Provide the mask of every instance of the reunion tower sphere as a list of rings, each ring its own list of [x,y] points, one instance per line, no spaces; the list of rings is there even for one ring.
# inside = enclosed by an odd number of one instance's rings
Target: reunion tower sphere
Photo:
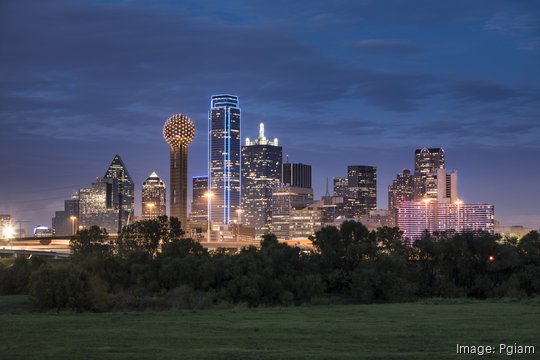
[[[181,114],[177,114],[170,117],[165,123],[163,130],[163,134],[166,141],[172,146],[187,145],[193,141],[195,134],[195,128],[194,124],[189,117]]]
[[[185,232],[187,229],[187,205],[188,145],[193,141],[195,134],[195,128],[194,124],[189,117],[181,114],[177,114],[170,117],[165,123],[163,130],[163,134],[165,139],[170,146],[170,214],[171,217],[177,217],[181,222],[181,227]]]

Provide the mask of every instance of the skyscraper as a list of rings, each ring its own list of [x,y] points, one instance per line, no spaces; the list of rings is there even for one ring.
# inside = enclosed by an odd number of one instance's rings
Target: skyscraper
[[[346,177],[335,177],[333,180],[333,196],[338,197],[345,197],[349,195],[348,188],[348,178]]]
[[[299,187],[293,187],[287,184],[280,184],[280,185],[272,189],[271,210],[271,227],[270,231],[279,239],[290,239],[291,234],[290,231],[291,217],[290,219],[292,208],[295,206],[307,205],[313,202],[313,191],[311,188]]]
[[[170,146],[170,216],[178,218],[183,229],[187,230],[187,184],[188,162],[188,145],[192,142],[195,135],[195,126],[189,117],[181,114],[177,114],[170,117],[166,122],[163,129],[163,134],[165,139]]]
[[[246,140],[246,145],[242,147],[242,191],[241,193],[242,223],[250,227],[255,227],[256,237],[261,236],[267,232],[270,220],[272,188],[280,184],[282,165],[282,148],[278,144],[278,140],[274,139],[273,141],[266,138],[264,132],[264,124],[261,123],[259,129],[259,137],[252,141],[248,137]]]
[[[119,216],[118,232],[122,231],[122,227],[131,223],[134,219],[135,198],[134,195],[135,185],[124,163],[119,155],[115,155],[103,178],[105,180],[118,179],[118,187],[117,198],[118,204],[114,206],[118,206]]]
[[[311,188],[312,186],[311,182],[312,178],[312,172],[311,165],[304,164],[300,163],[283,163],[282,183],[290,185],[292,187]]]
[[[64,205],[64,211],[56,211],[55,215],[52,219],[52,227],[55,235],[62,236],[67,236],[75,234],[78,226],[80,216],[79,213],[79,197],[78,193],[73,195],[70,200],[65,200]]]
[[[239,105],[238,96],[223,94],[211,96],[211,107],[208,118],[208,157],[210,194],[209,207],[210,220],[217,223],[228,224],[237,218],[236,210],[240,208],[240,135],[240,128],[241,112]]]
[[[434,190],[437,186],[437,179],[436,177],[438,169],[445,169],[445,151],[441,148],[423,148],[415,150],[415,156],[414,185],[414,192],[413,197],[416,199],[420,199],[427,196],[428,197],[437,197],[436,194],[433,196]]]
[[[120,209],[119,186],[119,182],[117,178],[101,179],[98,178],[89,188],[81,188],[79,191],[79,225],[84,228],[89,228],[94,225],[105,228],[109,234],[116,234],[121,231],[122,221],[122,212]]]
[[[376,210],[377,204],[377,174],[376,167],[360,165],[348,166],[348,182],[349,196],[356,198],[360,201],[359,215],[369,215],[369,210]]]
[[[192,178],[192,194],[191,217],[191,221],[198,223],[204,223],[207,221],[208,207],[208,176],[196,176]]]
[[[150,219],[166,215],[166,187],[164,181],[160,179],[156,172],[152,172],[148,178],[143,182],[142,189],[142,215],[143,219]]]
[[[388,208],[391,212],[393,216],[394,220],[396,220],[397,213],[397,209],[400,203],[404,201],[408,201],[413,200],[414,189],[414,185],[413,176],[409,169],[405,169],[401,174],[398,173],[395,180],[392,181],[392,184],[388,186]]]

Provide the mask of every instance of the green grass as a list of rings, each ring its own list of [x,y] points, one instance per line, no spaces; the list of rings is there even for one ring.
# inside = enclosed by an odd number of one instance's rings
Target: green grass
[[[471,345],[494,345],[517,342],[524,345],[536,345],[537,355],[513,355],[514,359],[536,359],[540,350],[540,305],[539,301],[513,302],[430,301],[422,303],[372,305],[310,306],[287,308],[230,309],[224,310],[105,313],[28,313],[20,314],[0,313],[0,358],[5,359],[253,359],[443,359],[477,358],[477,355],[455,355],[456,343]],[[502,355],[484,355],[489,359],[508,358]],[[7,302],[0,298],[0,307]],[[29,300],[19,297],[19,303]],[[12,305],[17,299],[7,300]]]

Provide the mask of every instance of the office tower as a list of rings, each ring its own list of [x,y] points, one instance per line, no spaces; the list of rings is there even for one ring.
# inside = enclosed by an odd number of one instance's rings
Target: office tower
[[[360,207],[358,215],[360,216],[364,215],[368,215],[370,210],[376,210],[377,204],[377,176],[376,167],[371,166],[353,165],[348,167],[348,182],[349,196],[360,200]]]
[[[348,184],[348,178],[346,177],[335,177],[333,180],[333,196],[338,197],[345,197],[349,195]]]
[[[134,214],[135,202],[134,191],[135,185],[124,163],[119,155],[115,155],[103,178],[104,180],[117,179],[118,181],[118,203],[116,204],[119,215],[118,232],[120,232],[123,226],[130,224],[134,219]]]
[[[413,197],[416,199],[420,199],[425,197],[436,198],[437,196],[434,189],[437,187],[437,181],[436,177],[438,169],[445,169],[445,151],[441,148],[424,148],[415,150],[415,157],[414,186],[414,192]]]
[[[401,202],[413,200],[414,190],[414,183],[413,176],[409,169],[405,169],[401,174],[397,174],[396,178],[388,188],[388,208],[392,213],[395,221],[397,215],[397,208]]]
[[[73,195],[72,195],[71,199],[64,201],[64,211],[56,211],[55,215],[52,219],[52,228],[56,236],[69,236],[75,234],[78,228],[79,224],[79,197],[78,193]]]
[[[400,204],[397,211],[397,225],[404,233],[403,237],[409,241],[414,241],[420,238],[426,231],[435,236],[473,231],[482,231],[492,234],[494,231],[494,206],[487,204],[463,204],[463,202],[458,200],[454,202],[425,199],[422,201],[405,201]]]
[[[279,239],[290,239],[290,216],[292,207],[312,203],[313,197],[313,191],[311,188],[299,187],[293,187],[287,184],[281,184],[272,189],[271,210],[271,226],[270,231]]]
[[[311,181],[312,175],[311,165],[304,164],[300,163],[283,163],[282,178],[282,183],[290,185],[291,187],[310,188],[312,187]]]
[[[252,141],[248,137],[246,140],[246,145],[242,147],[242,187],[241,198],[242,224],[255,228],[255,234],[257,238],[268,232],[271,208],[272,188],[278,186],[281,178],[282,162],[282,148],[278,144],[278,139],[270,140],[265,137],[264,130],[264,124],[261,123],[259,129],[259,137]]]
[[[208,157],[210,194],[209,209],[210,221],[227,225],[237,218],[237,211],[240,206],[240,128],[241,112],[239,105],[238,96],[223,94],[211,96],[211,107],[208,118]]]
[[[164,181],[153,171],[148,178],[143,182],[142,189],[142,215],[143,219],[150,219],[166,215],[166,187]]]
[[[89,188],[83,188],[79,190],[79,225],[83,228],[89,228],[94,225],[105,228],[109,234],[116,234],[120,232],[122,221],[122,212],[120,209],[119,182],[117,178],[101,179],[98,178]]]
[[[192,194],[191,217],[191,221],[198,223],[207,223],[208,205],[208,176],[196,176],[192,178]]]
[[[195,134],[195,128],[194,124],[189,117],[181,114],[176,114],[168,118],[164,125],[163,132],[165,140],[170,146],[170,216],[180,219],[182,229],[187,229],[187,195],[188,153],[188,145],[193,141]]]
[[[306,240],[311,236],[322,228],[325,215],[325,207],[324,200],[317,201],[306,203],[299,203],[293,204],[290,213],[289,228],[290,240]]]

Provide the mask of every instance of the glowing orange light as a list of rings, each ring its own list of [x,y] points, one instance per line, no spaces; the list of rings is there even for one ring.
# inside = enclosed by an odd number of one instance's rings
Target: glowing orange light
[[[495,257],[493,256],[489,256],[488,259],[490,261],[494,261],[495,259]]]
[[[195,128],[194,124],[189,117],[181,114],[177,114],[170,117],[166,122],[163,129],[163,134],[166,141],[172,146],[187,145],[193,141],[195,134]]]

